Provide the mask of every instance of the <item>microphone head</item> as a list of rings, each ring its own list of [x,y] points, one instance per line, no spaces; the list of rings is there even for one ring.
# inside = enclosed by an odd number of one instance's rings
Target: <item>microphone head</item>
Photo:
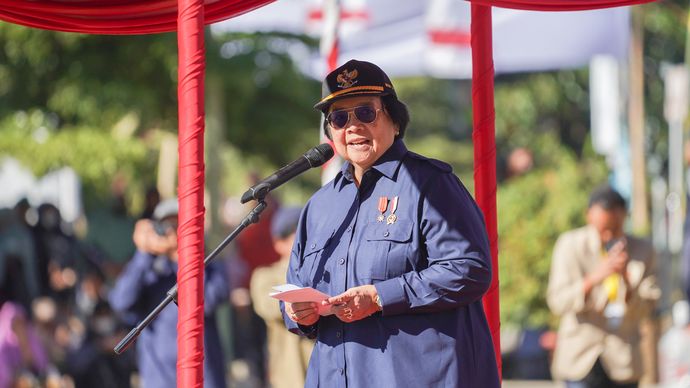
[[[323,164],[334,156],[334,151],[332,147],[327,143],[323,143],[311,149],[304,154],[304,156],[308,161],[311,167],[315,167],[319,166]]]

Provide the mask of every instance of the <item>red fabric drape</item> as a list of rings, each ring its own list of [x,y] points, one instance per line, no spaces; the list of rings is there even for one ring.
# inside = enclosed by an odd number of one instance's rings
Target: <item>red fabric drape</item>
[[[204,84],[205,62],[204,29],[204,0],[180,0],[178,15],[178,84],[179,116],[178,149],[179,157],[178,182],[179,214],[178,243],[178,264],[179,268],[177,276],[179,295],[178,338],[177,387],[203,387],[204,289],[204,172],[205,168],[204,161]]]
[[[177,27],[177,0],[123,0],[119,1],[105,0],[96,1],[86,0],[58,0],[46,1],[24,0],[0,0],[0,20],[36,28],[69,32],[119,35],[126,34],[144,34],[176,31]],[[275,0],[223,0],[215,1],[207,0],[204,6],[204,23],[209,24],[230,18],[245,13]]]
[[[527,10],[544,11],[572,11],[587,10],[616,7],[633,5],[652,2],[657,0],[466,0],[478,5]]]
[[[484,307],[493,341],[499,375],[501,375],[502,363],[500,355],[500,318],[498,276],[497,216],[496,207],[496,156],[495,133],[494,88],[493,80],[494,74],[492,47],[492,30],[491,7],[472,4],[471,11],[472,83],[473,118],[474,168],[475,196],[476,200],[484,215],[490,246],[492,270],[491,286],[483,299]]]

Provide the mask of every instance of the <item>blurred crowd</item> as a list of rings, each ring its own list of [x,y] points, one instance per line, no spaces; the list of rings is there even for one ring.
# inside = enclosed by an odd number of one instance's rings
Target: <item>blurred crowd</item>
[[[0,209],[0,388],[19,387],[140,387],[144,378],[139,370],[140,354],[130,349],[117,356],[112,350],[137,322],[122,315],[113,291],[143,248],[136,240],[135,226],[142,220],[156,220],[155,209],[162,203],[156,189],[148,191],[145,209],[136,219],[128,216],[121,195],[94,214],[88,214],[89,233],[78,233],[79,226],[64,221],[57,207],[49,203],[32,206],[24,199],[11,208]],[[285,331],[277,302],[267,297],[271,287],[282,282],[300,209],[283,206],[274,198],[268,198],[269,205],[257,224],[247,229],[216,259],[224,276],[223,299],[212,316],[220,334],[221,349],[220,360],[227,387],[301,387],[312,342],[296,342],[299,338]],[[680,300],[673,308],[672,320],[661,321],[656,335],[640,334],[655,342],[642,350],[658,349],[658,357],[645,365],[646,371],[652,369],[650,381],[661,380],[661,386],[690,387],[690,308],[685,300]],[[515,333],[505,330],[502,334],[504,379],[552,379],[550,368],[556,344],[556,334],[546,329],[526,329]],[[239,200],[229,200],[224,209],[224,232],[230,232],[250,209],[239,205]],[[162,300],[163,295],[151,298],[147,303]],[[160,255],[152,250],[148,254],[154,258]]]
[[[102,386],[111,387],[128,386],[129,375],[133,370],[134,361],[129,354],[118,358],[111,349],[126,331],[115,316],[107,301],[108,268],[111,264],[105,254],[95,246],[76,238],[73,230],[63,222],[58,207],[46,203],[34,208],[23,199],[11,209],[0,209],[0,387],[72,387]]]
[[[118,356],[112,350],[136,323],[118,311],[113,290],[140,246],[134,244],[133,237],[137,220],[152,219],[155,207],[162,202],[153,188],[147,195],[145,210],[136,219],[128,216],[121,196],[107,206],[87,215],[89,233],[79,233],[79,225],[65,223],[57,206],[47,203],[32,207],[27,200],[21,200],[12,208],[0,208],[0,387],[142,387],[136,352],[130,349]],[[222,343],[221,363],[229,386],[242,387],[268,387],[266,323],[255,313],[249,290],[252,274],[256,268],[268,266],[279,261],[280,256],[271,243],[271,219],[281,205],[271,197],[270,204],[258,223],[247,229],[215,261],[223,270],[224,283],[230,285],[221,301],[225,312],[216,316]],[[249,208],[227,209],[225,229],[231,230]]]

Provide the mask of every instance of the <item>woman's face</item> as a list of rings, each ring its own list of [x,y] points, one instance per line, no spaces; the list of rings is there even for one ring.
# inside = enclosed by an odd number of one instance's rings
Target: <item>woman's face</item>
[[[398,130],[387,113],[383,109],[381,99],[377,97],[362,96],[349,98],[334,102],[329,108],[328,113],[339,110],[349,110],[349,120],[343,128],[334,128],[332,124],[329,124],[330,133],[337,153],[344,159],[348,161],[354,166],[356,175],[360,175],[374,164],[377,159],[392,145]],[[370,124],[362,123],[355,115],[353,109],[360,106],[368,106],[377,111],[376,119]]]

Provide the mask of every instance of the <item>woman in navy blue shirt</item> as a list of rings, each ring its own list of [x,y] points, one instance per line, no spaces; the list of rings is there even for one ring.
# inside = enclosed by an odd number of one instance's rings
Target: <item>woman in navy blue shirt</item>
[[[288,282],[317,289],[333,296],[324,304],[330,304],[333,315],[319,316],[316,305],[308,303],[283,304],[285,322],[291,331],[318,339],[308,367],[306,387],[499,387],[499,380],[491,337],[480,300],[491,283],[490,253],[482,215],[471,196],[447,164],[408,151],[402,140],[409,118],[405,105],[399,101],[388,76],[375,64],[352,60],[330,73],[323,82],[323,99],[314,106],[325,114],[324,130],[345,162],[342,171],[314,195],[303,210],[287,275]]]

